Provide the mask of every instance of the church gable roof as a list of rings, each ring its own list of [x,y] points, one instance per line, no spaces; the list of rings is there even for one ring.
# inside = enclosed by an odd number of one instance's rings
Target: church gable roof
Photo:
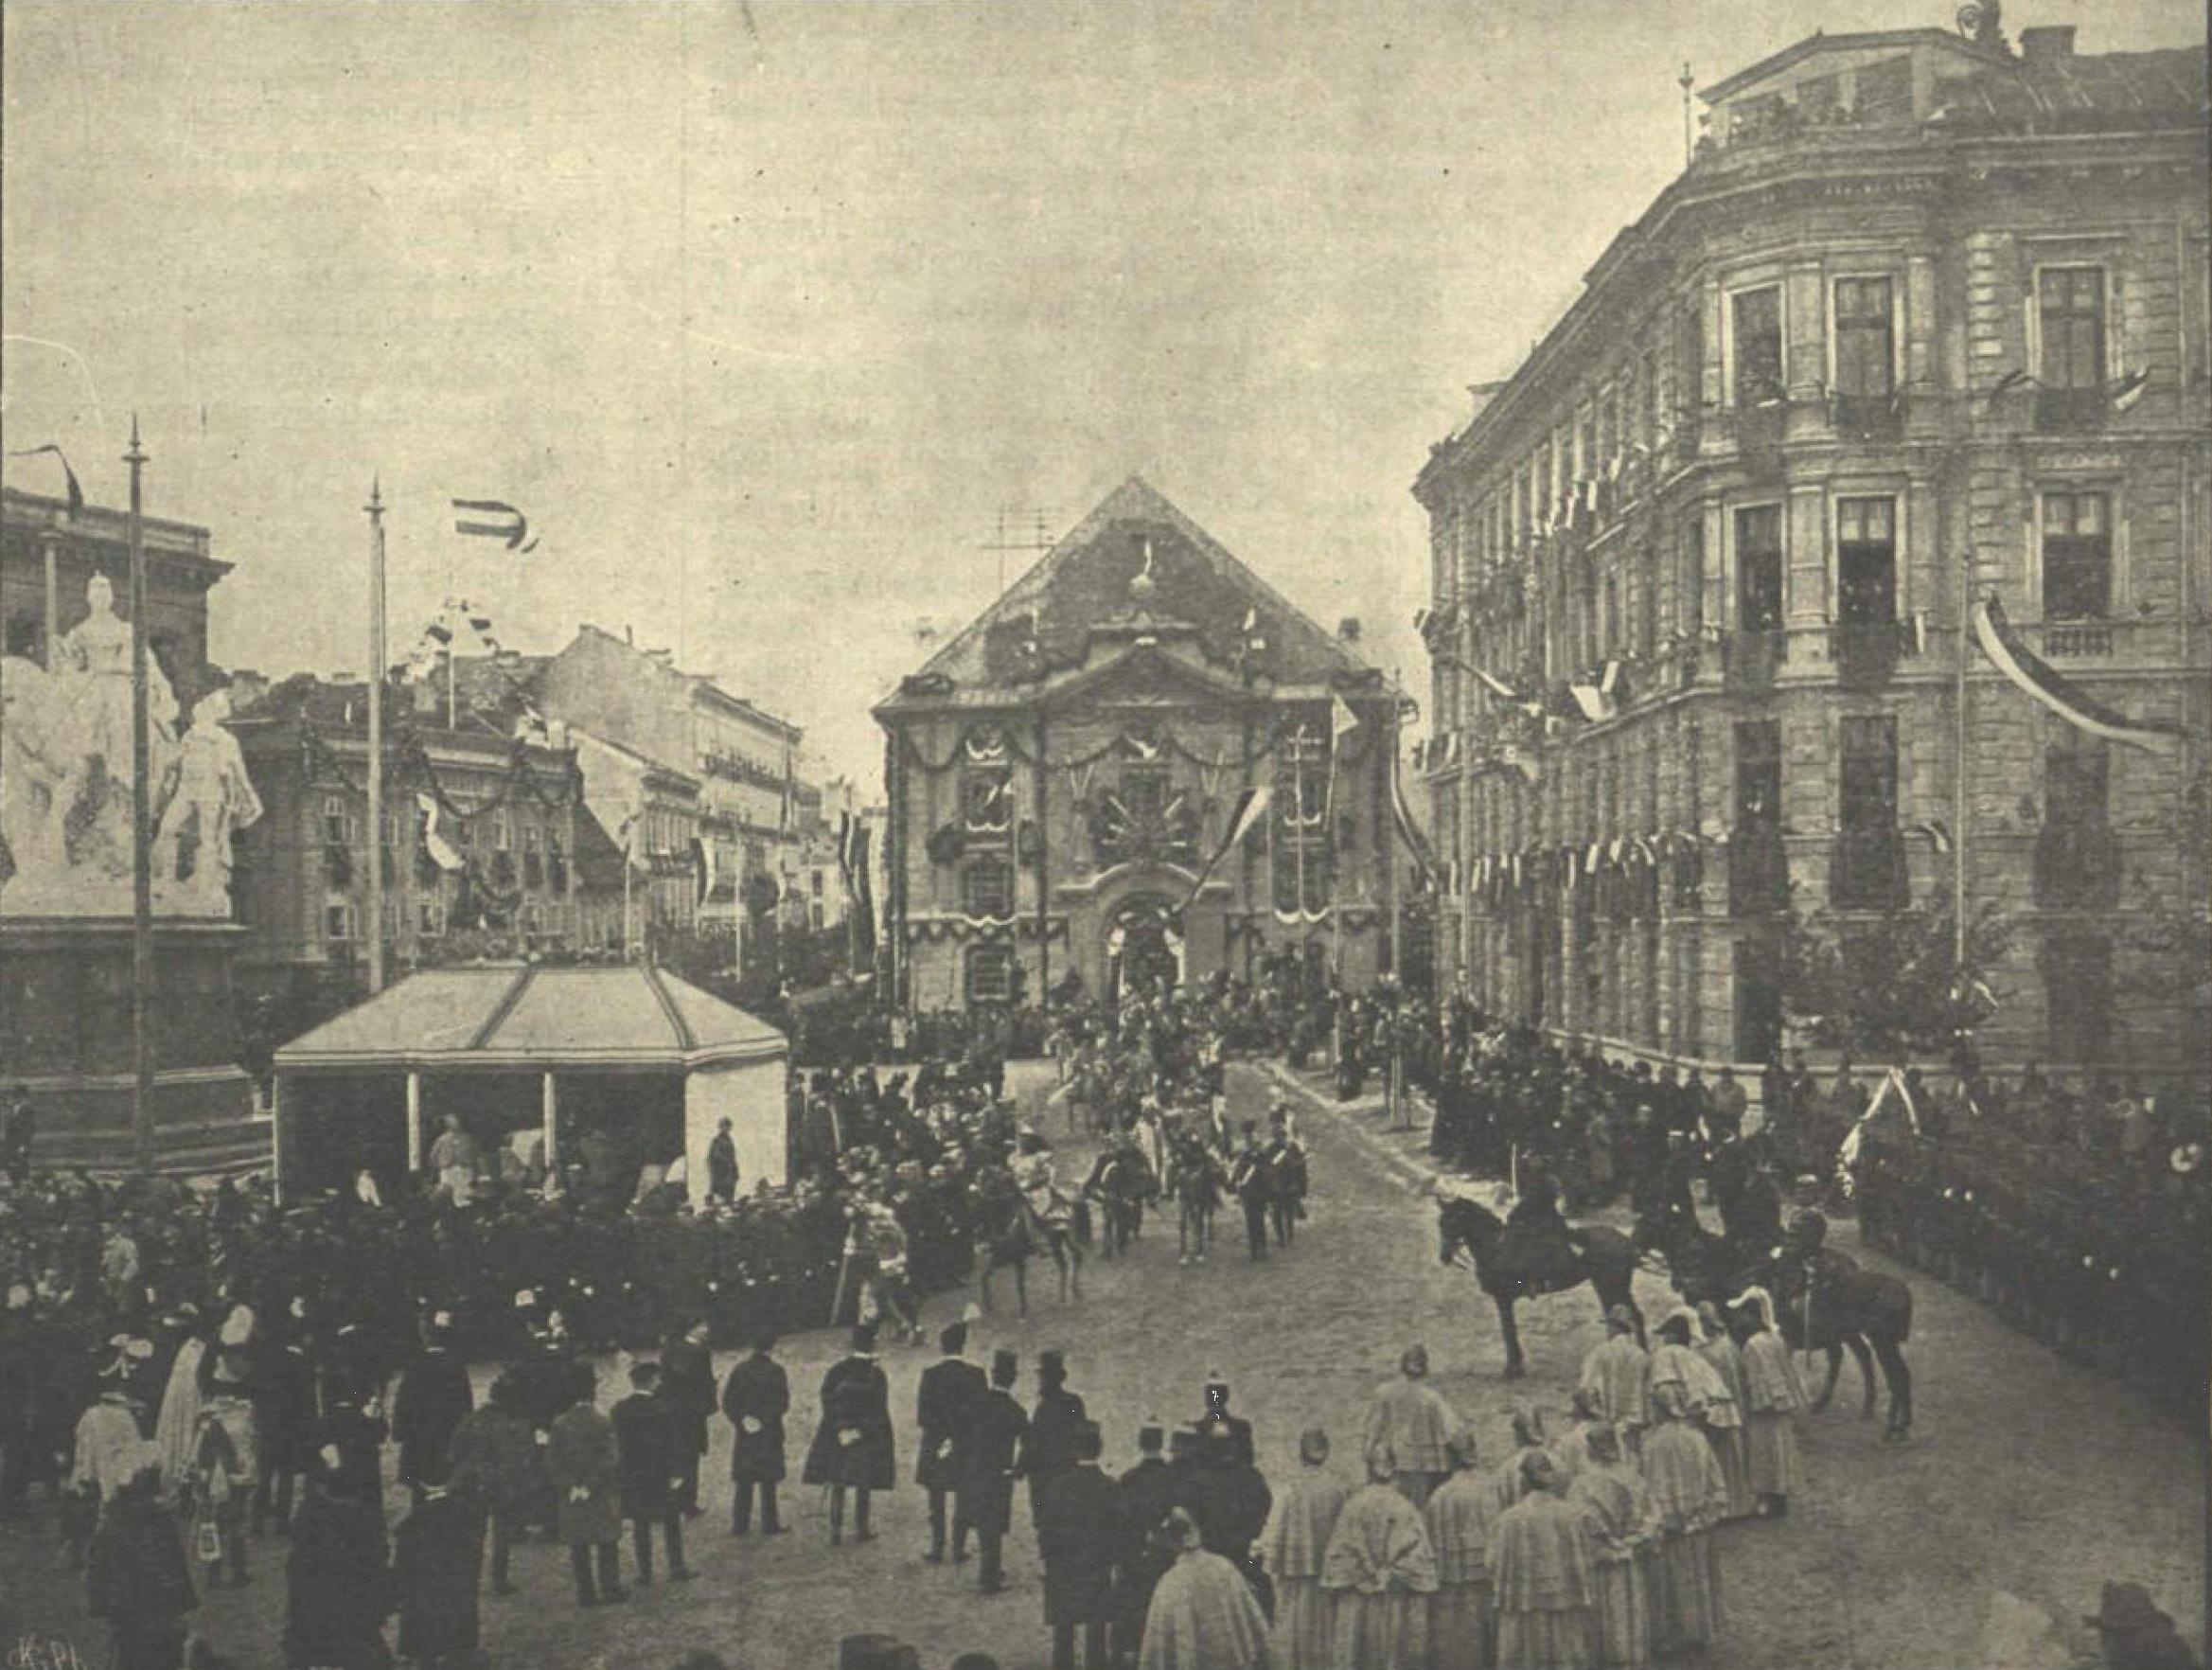
[[[1276,684],[1326,684],[1342,678],[1370,682],[1377,675],[1360,657],[1316,624],[1141,477],[1131,476],[901,687],[902,695],[925,691],[1032,690],[1053,675],[1084,666],[1093,634],[1194,638],[1210,664],[1232,666],[1253,635],[1265,640],[1264,666]]]

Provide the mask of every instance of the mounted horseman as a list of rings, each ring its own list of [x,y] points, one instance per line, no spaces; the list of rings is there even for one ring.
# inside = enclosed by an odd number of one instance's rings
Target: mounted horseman
[[[1519,1378],[1527,1373],[1513,1311],[1517,1303],[1591,1284],[1607,1313],[1619,1305],[1631,1315],[1640,1344],[1644,1324],[1631,1288],[1638,1255],[1628,1237],[1602,1225],[1569,1225],[1559,1213],[1557,1185],[1540,1169],[1523,1172],[1531,1187],[1502,1219],[1478,1199],[1455,1192],[1440,1178],[1433,1192],[1439,1210],[1440,1261],[1468,1265],[1496,1307],[1506,1354],[1505,1377]]]

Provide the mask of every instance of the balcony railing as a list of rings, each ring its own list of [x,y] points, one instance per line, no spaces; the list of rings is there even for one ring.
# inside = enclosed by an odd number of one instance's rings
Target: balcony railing
[[[1739,691],[1761,691],[1771,689],[1786,653],[1787,634],[1781,628],[1741,631],[1729,636],[1725,644],[1724,679],[1726,688]]]
[[[1893,828],[1844,829],[1837,833],[1831,852],[1830,902],[1835,909],[1889,911],[1902,908],[1908,900],[1909,887],[1904,841],[1901,831]]]
[[[1778,825],[1745,825],[1738,827],[1728,844],[1728,901],[1730,915],[1739,917],[1763,915],[1786,907],[1789,884],[1786,849]]]
[[[1889,682],[1900,660],[1909,650],[1909,629],[1895,621],[1871,621],[1837,624],[1830,629],[1830,648],[1840,683],[1852,689],[1879,688]]]
[[[2037,838],[2033,858],[2033,882],[2036,906],[2044,910],[2102,910],[2118,905],[2123,870],[2120,844],[2109,826],[2055,823],[2046,825]]]
[[[2042,635],[2042,653],[2053,659],[2109,657],[2114,653],[2115,641],[2113,625],[2110,621],[2045,622]]]

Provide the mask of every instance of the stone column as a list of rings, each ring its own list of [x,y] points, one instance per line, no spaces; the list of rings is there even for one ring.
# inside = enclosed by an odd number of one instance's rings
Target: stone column
[[[411,1070],[405,1075],[406,1109],[406,1139],[407,1167],[411,1176],[419,1174],[423,1168],[425,1157],[421,1076],[419,1071]]]
[[[560,1167],[558,1148],[558,1099],[557,1075],[549,1069],[541,1075],[541,1131],[546,1170],[557,1178]]]

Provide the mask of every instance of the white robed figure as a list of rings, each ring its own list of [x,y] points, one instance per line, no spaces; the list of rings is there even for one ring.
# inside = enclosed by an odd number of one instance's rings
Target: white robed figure
[[[1427,1660],[1428,1598],[1438,1588],[1437,1561],[1420,1510],[1392,1484],[1398,1463],[1389,1443],[1376,1443],[1368,1451],[1369,1483],[1352,1497],[1337,1519],[1324,1558],[1321,1585],[1336,1596],[1336,1663],[1339,1670],[1422,1670]]]
[[[1331,1448],[1326,1434],[1317,1427],[1301,1436],[1301,1470],[1275,1501],[1261,1546],[1276,1592],[1270,1670],[1330,1670],[1334,1658],[1335,1600],[1321,1585],[1324,1557],[1336,1525],[1351,1492],[1346,1483],[1326,1467]]]
[[[204,696],[195,707],[192,723],[179,744],[177,783],[160,821],[154,863],[157,884],[166,892],[172,888],[203,910],[227,912],[232,863],[231,835],[259,821],[264,808],[251,781],[239,745],[223,722],[232,716],[229,691],[219,688]]]

